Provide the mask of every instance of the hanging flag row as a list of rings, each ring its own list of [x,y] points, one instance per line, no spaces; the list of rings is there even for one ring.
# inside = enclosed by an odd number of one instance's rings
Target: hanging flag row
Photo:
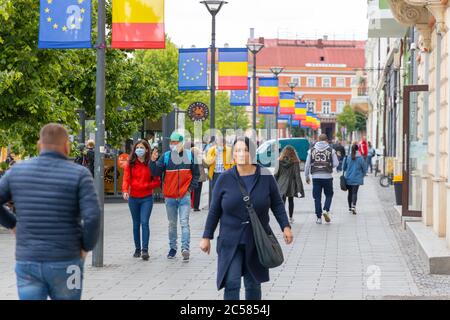
[[[164,14],[164,0],[112,0],[112,43],[110,47],[124,49],[165,49]],[[91,35],[91,0],[40,0],[40,19],[38,48],[44,48],[61,49],[92,48]]]
[[[218,90],[232,90],[249,91],[248,70],[248,53],[246,48],[224,48],[219,50],[218,73]],[[179,49],[179,90],[183,91],[186,90],[206,90],[208,87],[208,48],[201,49],[193,48],[191,49]]]

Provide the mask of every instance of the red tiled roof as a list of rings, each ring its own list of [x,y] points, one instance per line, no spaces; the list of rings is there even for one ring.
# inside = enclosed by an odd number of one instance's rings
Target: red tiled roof
[[[305,67],[307,63],[320,64],[344,64],[349,68],[364,68],[365,64],[365,41],[341,41],[319,40],[292,40],[270,39],[264,39],[264,49],[257,55],[257,66],[280,66],[290,68],[294,68]],[[252,63],[252,56],[249,54],[249,62]],[[323,61],[320,60],[323,56]]]

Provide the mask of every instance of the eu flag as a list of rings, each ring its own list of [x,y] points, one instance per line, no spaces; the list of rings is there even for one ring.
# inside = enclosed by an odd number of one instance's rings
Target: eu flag
[[[205,90],[208,88],[207,79],[207,49],[199,49],[196,48],[192,49],[179,49],[179,91],[192,90]]]
[[[91,48],[91,0],[40,0],[40,22],[38,48],[68,49],[73,48]]]
[[[250,78],[248,78],[248,90],[232,90],[231,92],[230,101],[230,105],[233,106],[249,106],[250,104],[250,94],[251,96],[250,87]]]
[[[258,109],[258,113],[261,115],[274,115],[276,107],[266,106],[259,106]]]

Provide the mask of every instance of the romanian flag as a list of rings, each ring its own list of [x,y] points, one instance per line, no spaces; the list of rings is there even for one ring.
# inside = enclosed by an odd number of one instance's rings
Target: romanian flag
[[[305,120],[301,122],[306,126],[308,126],[312,128],[314,126],[314,122],[313,113],[311,112],[307,112],[306,116],[306,120]]]
[[[258,106],[279,106],[279,99],[278,78],[259,78],[259,89],[258,102]]]
[[[295,113],[293,117],[294,120],[299,120],[304,121],[306,120],[307,108],[307,104],[303,102],[298,102],[296,103],[295,104]]]
[[[219,56],[218,71],[219,75],[218,90],[248,90],[248,52],[247,48],[221,48],[219,51]]]
[[[295,93],[291,92],[280,92],[280,114],[292,115],[295,114]]]
[[[112,35],[112,47],[124,49],[161,49],[165,48],[164,15],[164,0],[113,0]]]
[[[298,120],[291,120],[290,122],[291,126],[298,126],[296,127],[300,126],[301,122]]]

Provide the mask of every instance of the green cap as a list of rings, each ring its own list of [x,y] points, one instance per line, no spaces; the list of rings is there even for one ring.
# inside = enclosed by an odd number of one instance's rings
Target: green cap
[[[171,142],[172,141],[175,141],[182,142],[184,138],[183,137],[180,133],[176,132],[173,132],[170,137]]]

